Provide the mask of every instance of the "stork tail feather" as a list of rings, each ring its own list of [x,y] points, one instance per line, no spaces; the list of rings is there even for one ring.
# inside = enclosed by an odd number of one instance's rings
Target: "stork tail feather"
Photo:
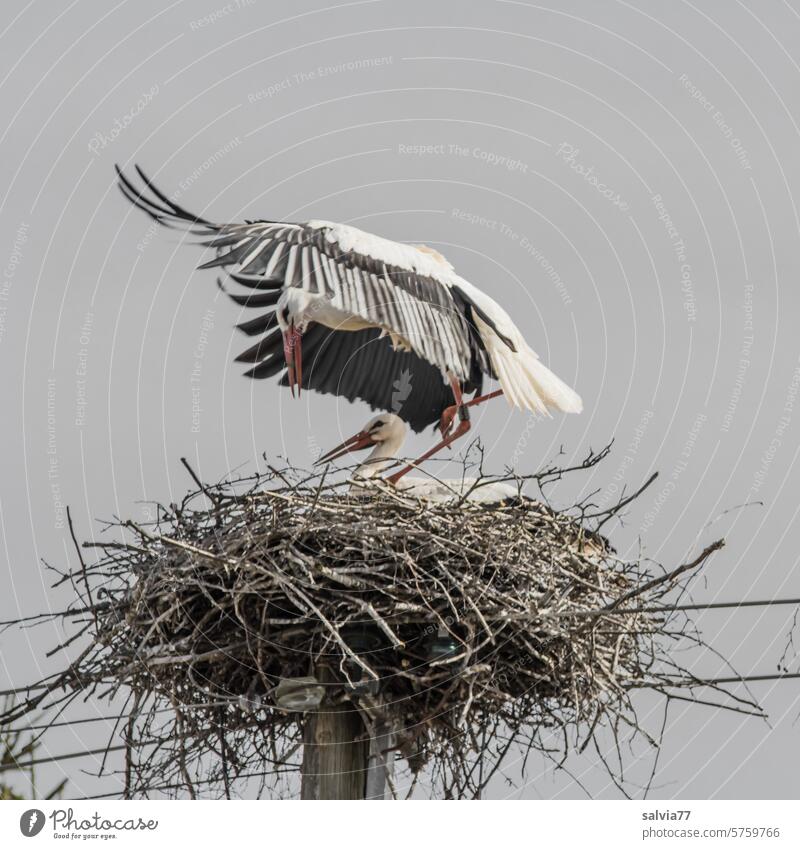
[[[527,380],[527,385],[524,390],[529,397],[533,394],[548,407],[568,413],[580,413],[583,408],[582,400],[578,394],[540,361],[530,349],[519,353],[520,368]]]
[[[582,402],[580,396],[543,364],[536,354],[524,341],[520,334],[514,339],[516,351],[511,349],[476,315],[476,323],[486,345],[494,370],[511,406],[529,410],[534,413],[548,415],[551,408],[564,412],[577,413],[582,411]]]

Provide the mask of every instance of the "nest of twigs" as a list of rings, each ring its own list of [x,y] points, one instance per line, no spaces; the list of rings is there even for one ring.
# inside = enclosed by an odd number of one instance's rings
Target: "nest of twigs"
[[[201,485],[179,505],[161,506],[151,523],[118,522],[116,538],[94,543],[102,557],[70,576],[83,597],[70,615],[92,639],[78,661],[26,705],[29,711],[54,692],[130,693],[126,716],[125,794],[219,782],[228,793],[233,779],[297,769],[304,713],[281,700],[296,678],[325,679],[327,704],[345,704],[361,712],[368,733],[377,723],[392,729],[394,745],[414,774],[425,767],[446,796],[478,792],[512,741],[545,752],[547,733],[574,731],[576,744],[584,745],[602,727],[636,726],[629,695],[638,688],[660,689],[692,682],[669,655],[670,640],[686,637],[662,601],[686,572],[702,563],[718,542],[692,562],[669,573],[618,559],[599,529],[629,498],[609,510],[593,512],[586,502],[560,513],[539,496],[490,507],[461,501],[439,504],[408,498],[380,485],[367,495],[353,495],[316,478],[297,479],[279,472],[210,487]],[[561,477],[563,469],[532,476],[539,486]],[[595,454],[580,469],[598,462]]]

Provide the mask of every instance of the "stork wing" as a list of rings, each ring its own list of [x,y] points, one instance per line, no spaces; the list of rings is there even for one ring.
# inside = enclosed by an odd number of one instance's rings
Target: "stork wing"
[[[200,267],[235,267],[232,277],[239,283],[260,288],[277,285],[287,289],[292,288],[323,299],[345,317],[352,316],[386,331],[398,345],[409,349],[444,373],[451,373],[463,381],[469,380],[473,352],[469,326],[460,303],[447,285],[414,269],[389,264],[352,249],[345,248],[330,234],[337,232],[326,226],[302,225],[264,222],[250,225],[228,225],[221,238],[211,239],[206,243],[219,249],[218,256]]]
[[[428,274],[375,259],[356,250],[344,250],[331,235],[342,231],[344,225],[318,226],[263,221],[221,225],[191,214],[161,192],[137,166],[144,187],[138,188],[118,167],[119,185],[126,198],[160,224],[184,228],[203,238],[201,244],[216,248],[217,257],[199,267],[236,267],[229,277],[250,291],[243,294],[231,293],[218,283],[234,302],[243,307],[267,308],[254,318],[236,325],[248,335],[260,335],[258,342],[240,354],[235,360],[255,364],[245,375],[257,379],[276,376],[285,366],[281,336],[274,311],[283,289],[291,287],[323,296],[333,305],[378,326],[357,332],[334,330],[313,323],[303,337],[303,388],[365,401],[374,409],[396,412],[417,432],[438,420],[444,408],[454,403],[452,391],[442,378],[443,369],[461,377],[465,392],[480,391],[484,373],[492,374],[487,355],[473,322],[467,318],[467,306],[462,295]],[[410,345],[411,351],[396,351],[389,336],[382,335],[381,328],[387,328]]]
[[[199,268],[225,267],[235,281],[262,293],[236,299],[247,306],[269,306],[277,302],[281,289],[292,288],[326,298],[332,307],[388,332],[394,341],[406,347],[444,373],[450,372],[464,382],[475,381],[475,369],[486,374],[492,370],[462,294],[447,282],[448,263],[439,263],[417,248],[382,239],[345,225],[317,222],[305,224],[262,221],[239,224],[216,224],[192,215],[161,193],[137,166],[137,170],[151,196],[138,189],[118,168],[120,187],[127,198],[163,225],[193,227],[192,232],[204,237],[202,244],[217,249],[217,256]],[[241,327],[248,333],[258,333],[268,328],[271,319],[261,316]]]

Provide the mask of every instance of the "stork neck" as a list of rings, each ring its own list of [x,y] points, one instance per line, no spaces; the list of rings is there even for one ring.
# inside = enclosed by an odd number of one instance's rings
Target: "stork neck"
[[[357,468],[354,474],[354,478],[366,479],[378,476],[383,471],[389,467],[394,463],[394,457],[377,456],[374,450],[371,455]]]
[[[405,432],[393,435],[379,443],[375,447],[363,463],[359,466],[354,474],[355,478],[371,478],[376,476],[393,464],[403,444],[405,437]]]

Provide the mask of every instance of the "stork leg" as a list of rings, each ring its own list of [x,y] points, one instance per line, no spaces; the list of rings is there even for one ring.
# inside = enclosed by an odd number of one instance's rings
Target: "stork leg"
[[[459,409],[459,406],[468,407],[476,406],[503,394],[503,390],[499,389],[492,392],[476,397],[465,403],[453,405],[445,409],[442,415],[439,427],[443,436],[447,436],[451,429],[455,416]]]
[[[460,421],[456,428],[432,448],[419,457],[413,463],[406,466],[398,472],[385,479],[394,486],[404,475],[405,475],[421,463],[428,459],[441,450],[451,444],[470,430],[470,422],[468,408],[463,404],[458,410]]]
[[[455,441],[469,431],[471,426],[468,405],[463,403],[461,388],[459,383],[455,378],[451,378],[451,384],[456,404],[444,411],[440,424],[440,428],[444,438],[438,443],[414,461],[386,479],[390,483],[394,485],[405,475],[415,467]],[[459,419],[459,425],[451,432],[454,417],[457,412]]]
[[[484,402],[504,394],[504,389],[499,389],[475,398],[474,398],[467,402],[465,406],[469,407],[478,405]]]
[[[460,383],[455,378],[451,378],[450,381],[454,397],[456,403],[446,408],[443,412],[440,419],[439,429],[443,437],[447,437],[453,425],[457,412],[464,406]]]

